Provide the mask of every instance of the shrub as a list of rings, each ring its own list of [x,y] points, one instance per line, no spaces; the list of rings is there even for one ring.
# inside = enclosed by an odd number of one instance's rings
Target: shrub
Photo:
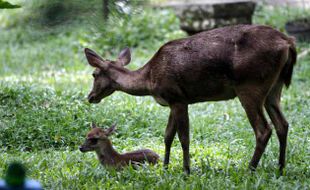
[[[153,9],[147,8],[146,10],[126,15],[122,15],[122,17],[116,16],[111,17],[107,23],[99,23],[94,27],[91,28],[91,35],[88,34],[84,36],[84,41],[89,41],[93,44],[95,44],[95,48],[101,50],[105,53],[118,53],[120,49],[121,49],[127,46],[130,47],[139,47],[143,48],[152,49],[152,47],[162,45],[162,43],[174,39],[179,38],[184,36],[184,34],[179,28],[179,21],[173,12],[169,10],[163,10]]]

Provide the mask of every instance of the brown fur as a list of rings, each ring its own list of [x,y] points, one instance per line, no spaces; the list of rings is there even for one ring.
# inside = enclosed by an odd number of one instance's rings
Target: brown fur
[[[114,130],[114,126],[108,129],[104,130],[95,126],[91,130],[87,135],[87,137],[83,145],[79,148],[81,152],[95,151],[101,164],[104,166],[119,168],[126,166],[130,164],[137,165],[145,162],[149,162],[151,164],[155,164],[158,162],[159,156],[154,152],[148,149],[144,149],[126,153],[120,154],[114,149],[111,142],[108,137]]]
[[[250,164],[251,169],[256,167],[271,135],[271,129],[264,114],[263,107],[266,109],[275,127],[280,143],[279,165],[282,171],[285,164],[285,154],[288,124],[280,108],[280,98],[283,85],[289,86],[292,77],[293,67],[296,62],[296,50],[293,38],[287,36],[282,33],[267,26],[255,25],[239,25],[215,29],[185,38],[172,41],[163,45],[148,63],[136,71],[131,71],[123,67],[130,62],[130,52],[127,48],[121,53],[117,61],[104,60],[91,50],[86,48],[85,51],[89,64],[97,68],[93,89],[89,95],[89,102],[98,103],[103,98],[118,90],[134,95],[152,95],[158,103],[165,106],[169,106],[171,110],[165,136],[165,144],[166,148],[164,164],[168,166],[171,144],[177,132],[183,149],[184,170],[189,174],[189,132],[188,105],[196,102],[226,100],[238,97],[246,112],[256,137],[256,148]]]

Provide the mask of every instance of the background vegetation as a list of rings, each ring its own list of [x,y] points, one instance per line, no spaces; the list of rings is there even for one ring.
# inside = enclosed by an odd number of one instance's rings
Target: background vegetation
[[[5,171],[7,164],[14,160],[22,161],[27,166],[30,177],[39,180],[46,189],[186,189],[309,189],[310,167],[310,119],[310,91],[309,86],[310,68],[309,64],[310,56],[302,58],[295,67],[292,85],[289,89],[283,91],[282,106],[291,126],[289,134],[287,158],[288,164],[284,176],[279,177],[277,173],[278,142],[274,134],[256,172],[252,173],[246,168],[254,149],[254,135],[238,99],[225,102],[208,102],[190,106],[191,136],[191,152],[192,175],[185,177],[182,172],[181,148],[177,138],[173,145],[170,169],[166,171],[162,169],[161,163],[157,166],[144,166],[139,170],[134,170],[130,167],[120,172],[101,167],[93,153],[82,154],[77,149],[84,139],[90,124],[93,120],[105,128],[113,123],[118,123],[117,133],[112,137],[115,147],[121,152],[143,148],[151,148],[163,157],[164,147],[163,138],[169,110],[156,104],[150,97],[134,97],[119,92],[95,105],[87,104],[86,96],[92,84],[91,69],[88,65],[83,53],[83,47],[93,48],[105,57],[113,60],[122,47],[128,46],[132,48],[134,58],[128,68],[135,69],[146,63],[160,46],[169,40],[185,36],[179,29],[179,22],[172,11],[168,10],[141,7],[134,5],[122,12],[115,11],[108,22],[101,22],[101,0],[86,1],[33,1],[10,1],[23,6],[15,10],[1,10],[0,15],[0,167],[0,176]],[[254,22],[272,25],[284,32],[284,22],[291,17],[285,17],[283,9],[271,10],[263,5],[255,13]],[[310,49],[308,44],[298,44],[298,50]]]

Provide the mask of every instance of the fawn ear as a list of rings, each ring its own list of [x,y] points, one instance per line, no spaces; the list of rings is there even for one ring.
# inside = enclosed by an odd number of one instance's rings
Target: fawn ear
[[[129,48],[127,47],[123,49],[120,53],[116,62],[117,65],[120,66],[124,66],[130,63],[131,59],[131,53]]]
[[[105,130],[105,134],[108,136],[112,134],[115,130],[116,128],[116,124],[113,124],[112,126]]]
[[[109,65],[104,61],[102,57],[101,57],[96,53],[92,50],[88,48],[84,48],[86,49],[84,51],[89,64],[94,67],[104,70],[107,70]]]
[[[91,128],[97,128],[96,124],[93,122],[92,121]]]

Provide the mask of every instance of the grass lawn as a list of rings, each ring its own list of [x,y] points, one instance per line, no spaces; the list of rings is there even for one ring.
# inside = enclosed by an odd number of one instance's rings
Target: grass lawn
[[[278,141],[274,132],[256,172],[250,172],[247,167],[253,152],[255,143],[254,134],[243,109],[237,99],[224,102],[209,102],[191,105],[189,109],[191,129],[190,134],[191,139],[190,150],[192,175],[184,176],[182,169],[182,153],[180,144],[177,137],[173,144],[169,170],[163,170],[161,161],[156,167],[146,165],[135,171],[129,167],[121,171],[103,168],[98,162],[95,153],[80,153],[77,147],[82,143],[92,121],[104,127],[117,123],[117,131],[111,138],[116,149],[122,152],[144,148],[149,148],[157,152],[163,160],[164,150],[164,133],[170,109],[159,106],[151,97],[135,97],[117,92],[96,105],[87,103],[86,98],[92,84],[92,68],[88,65],[83,52],[84,46],[101,47],[90,38],[95,35],[84,22],[78,24],[72,23],[47,29],[21,23],[18,17],[19,10],[6,10],[0,13],[0,22],[13,20],[17,23],[0,26],[0,178],[11,161],[22,161],[27,167],[30,178],[38,179],[46,189],[310,189],[310,63],[310,55],[299,60],[295,68],[291,88],[283,90],[282,101],[282,108],[290,124],[287,152],[287,166],[284,175],[279,177],[277,168],[278,156]],[[144,64],[165,41],[176,36],[183,36],[182,32],[169,29],[170,33],[165,32],[167,36],[155,42],[145,39],[146,45],[140,44],[133,48],[133,58],[129,68],[134,69]],[[106,54],[107,58],[115,58],[117,49]],[[298,44],[299,51],[309,48],[309,44]],[[260,18],[254,21],[261,23]]]

